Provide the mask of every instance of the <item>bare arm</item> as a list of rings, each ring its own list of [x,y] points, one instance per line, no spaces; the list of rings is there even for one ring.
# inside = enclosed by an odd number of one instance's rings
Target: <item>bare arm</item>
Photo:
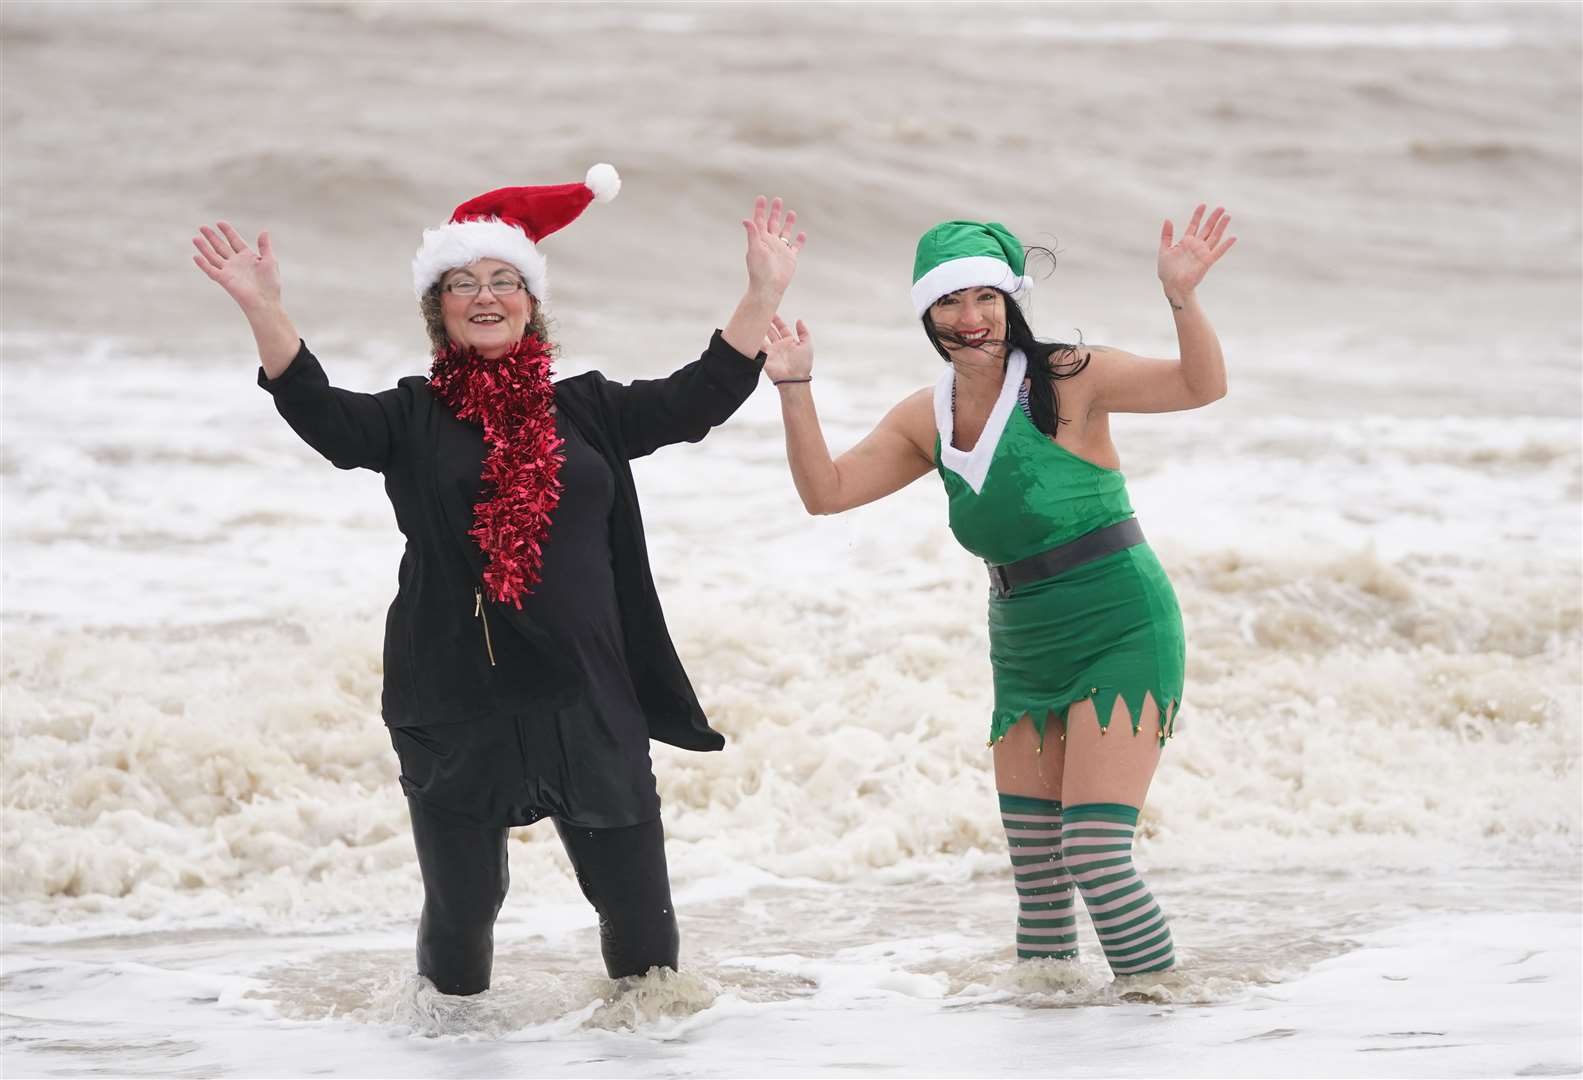
[[[779,390],[789,465],[795,486],[808,513],[821,515],[839,513],[890,495],[927,473],[933,466],[928,447],[933,431],[931,395],[928,390],[918,391],[893,408],[865,438],[838,458],[832,459],[818,419],[811,387],[811,381],[812,350],[811,335],[800,320],[794,332],[777,317],[769,332],[765,370]]]
[[[1166,412],[1196,408],[1224,397],[1227,389],[1225,365],[1219,340],[1197,298],[1196,289],[1211,266],[1234,244],[1236,238],[1223,236],[1231,218],[1218,207],[1199,228],[1205,206],[1197,207],[1179,243],[1173,243],[1173,224],[1167,219],[1162,229],[1158,263],[1159,276],[1175,319],[1180,357],[1174,360],[1141,357],[1120,350],[1095,348],[1091,362],[1095,408],[1111,412]]]

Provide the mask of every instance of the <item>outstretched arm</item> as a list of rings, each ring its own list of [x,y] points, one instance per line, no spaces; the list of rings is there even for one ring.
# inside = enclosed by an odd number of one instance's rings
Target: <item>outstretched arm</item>
[[[931,394],[925,389],[895,406],[863,440],[836,459],[831,458],[817,415],[811,387],[812,345],[810,330],[799,319],[794,330],[776,316],[767,338],[765,371],[780,392],[788,463],[800,498],[809,514],[834,514],[875,501],[906,486],[929,471],[933,464],[926,446],[933,429]]]
[[[1235,236],[1224,236],[1231,217],[1217,207],[1205,221],[1203,217],[1206,206],[1199,204],[1179,242],[1173,242],[1173,223],[1167,219],[1162,227],[1157,266],[1158,274],[1175,319],[1180,355],[1176,360],[1146,358],[1115,349],[1093,348],[1091,362],[1095,407],[1110,412],[1161,412],[1193,409],[1217,400],[1226,394],[1226,372],[1220,343],[1195,291],[1211,267],[1235,244]]]
[[[281,301],[281,278],[267,230],[259,234],[257,254],[253,252],[239,233],[229,223],[221,221],[214,227],[202,226],[192,241],[198,252],[193,258],[198,268],[225,290],[238,305],[247,319],[255,337],[261,363],[268,378],[278,378],[291,363],[299,349],[299,336]]]
[[[757,386],[757,353],[794,272],[807,234],[794,231],[797,216],[777,198],[771,201],[759,196],[750,219],[741,220],[746,232],[748,285],[724,330],[719,332],[699,360],[662,379],[602,384],[602,392],[619,428],[623,450],[628,458],[640,457],[668,444],[702,439],[710,429],[729,418]]]
[[[203,226],[193,241],[198,253],[193,261],[237,303],[252,328],[262,368],[260,385],[273,396],[277,409],[300,437],[338,467],[385,470],[404,436],[409,393],[399,388],[373,396],[332,387],[317,360],[302,342],[281,301],[281,277],[268,232],[260,232],[256,254],[232,225],[222,221],[213,227]]]

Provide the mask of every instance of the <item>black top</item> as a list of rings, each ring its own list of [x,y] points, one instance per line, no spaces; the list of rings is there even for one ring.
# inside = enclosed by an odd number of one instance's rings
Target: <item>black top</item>
[[[611,469],[563,412],[556,415],[557,434],[563,439],[562,494],[552,516],[552,524],[542,548],[541,582],[523,601],[523,612],[564,646],[586,680],[582,700],[610,741],[633,737],[646,742],[648,730],[628,671],[612,557],[609,517],[614,504],[615,486]]]
[[[383,714],[389,726],[448,724],[561,708],[581,699],[588,681],[581,658],[530,598],[522,608],[483,601],[496,663],[491,664],[477,614],[485,558],[469,534],[485,450],[480,426],[462,421],[429,393],[427,377],[413,376],[378,394],[355,393],[330,386],[321,366],[304,344],[286,371],[272,381],[259,371],[259,384],[274,396],[276,408],[298,434],[337,467],[379,470],[407,545],[400,564],[398,592],[385,621]],[[630,461],[678,441],[696,442],[734,413],[755,387],[763,356],[753,361],[727,346],[717,330],[701,357],[666,378],[619,384],[594,371],[557,382],[556,407],[608,467],[612,491],[608,522],[610,564],[628,673],[651,738],[689,749],[716,750],[725,740],[709,727],[668,635],[649,565]]]
[[[392,740],[400,760],[403,791],[424,804],[425,812],[453,826],[484,829],[526,825],[548,815],[569,826],[600,829],[623,828],[654,820],[661,812],[649,752],[648,728],[628,671],[611,550],[609,518],[616,501],[612,470],[564,412],[556,413],[556,433],[563,439],[562,492],[542,549],[541,582],[524,600],[523,611],[565,646],[585,678],[581,699],[564,709],[536,710],[517,717],[460,724],[394,727]],[[476,502],[481,486],[476,478],[465,494]]]

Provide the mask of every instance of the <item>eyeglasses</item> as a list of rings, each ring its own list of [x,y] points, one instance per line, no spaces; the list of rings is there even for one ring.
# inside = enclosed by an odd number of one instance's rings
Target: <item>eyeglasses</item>
[[[520,278],[510,277],[499,277],[485,284],[470,278],[459,278],[444,285],[444,291],[458,297],[469,298],[477,296],[481,290],[486,289],[497,298],[513,295],[525,288],[525,284]]]

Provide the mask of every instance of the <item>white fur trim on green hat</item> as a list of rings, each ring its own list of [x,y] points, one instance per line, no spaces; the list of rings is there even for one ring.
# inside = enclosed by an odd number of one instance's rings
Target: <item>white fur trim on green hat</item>
[[[1016,274],[1005,260],[989,256],[971,256],[942,263],[930,270],[912,286],[911,294],[916,314],[921,317],[935,301],[951,292],[977,286],[995,287],[1015,296],[1032,288],[1033,280],[1030,276]]]

